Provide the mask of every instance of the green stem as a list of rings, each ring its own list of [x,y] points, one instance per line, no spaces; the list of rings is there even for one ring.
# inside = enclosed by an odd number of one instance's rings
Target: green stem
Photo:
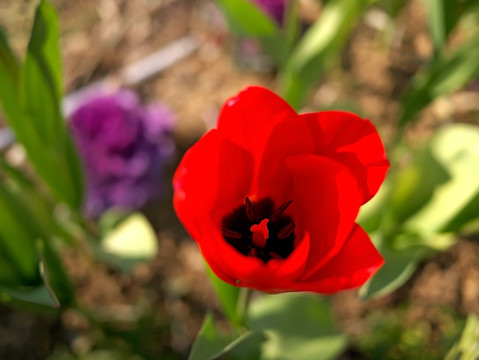
[[[240,318],[240,322],[241,326],[246,327],[249,306],[250,302],[253,292],[253,290],[248,288],[241,288],[238,300],[237,309],[238,307],[238,313]]]

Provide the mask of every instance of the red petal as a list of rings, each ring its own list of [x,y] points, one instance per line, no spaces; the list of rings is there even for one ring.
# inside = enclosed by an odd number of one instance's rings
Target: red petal
[[[302,291],[311,291],[324,294],[328,294],[343,290],[356,288],[362,285],[383,265],[384,261],[370,240],[366,232],[357,224],[341,251],[329,262],[306,280],[291,284],[291,290]]]
[[[296,212],[294,220],[299,228],[309,231],[311,239],[311,248],[306,269],[304,276],[309,276],[314,273],[340,251],[354,226],[360,205],[361,195],[355,178],[345,166],[335,160],[315,155],[294,156],[287,159],[287,165],[291,170],[294,186],[294,196],[292,200],[295,205]]]
[[[252,171],[253,163],[251,155],[231,142],[220,138],[216,130],[211,130],[186,152],[176,171],[173,179],[174,193],[173,203],[178,216],[194,240],[199,241],[195,222],[200,221],[206,217],[210,217],[219,223],[221,217],[234,208],[242,204],[249,191],[251,183],[250,175]]]
[[[340,111],[327,111],[323,112],[299,115],[304,119],[309,127],[315,141],[315,153],[333,158],[347,166],[356,177],[363,194],[362,204],[366,202],[377,192],[385,177],[389,165],[382,142],[375,128],[369,120],[361,118],[354,114]]]
[[[255,166],[259,168],[259,163],[265,147],[274,128],[280,123],[289,118],[296,116],[296,113],[286,102],[271,91],[261,87],[248,87],[237,95],[225,102],[219,116],[217,128],[223,138],[227,139],[247,150],[254,156]]]
[[[289,169],[286,165],[286,159],[292,156],[310,154],[314,152],[314,143],[308,128],[304,122],[299,120],[297,116],[279,124],[272,130],[271,135],[265,147],[263,155],[260,162],[259,173],[257,177],[257,188],[252,188],[257,192],[259,198],[269,198],[274,199],[276,206],[292,199],[292,178]]]

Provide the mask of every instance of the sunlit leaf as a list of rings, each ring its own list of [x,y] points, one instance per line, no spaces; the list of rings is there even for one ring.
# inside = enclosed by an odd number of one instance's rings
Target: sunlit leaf
[[[401,107],[403,112],[399,122],[399,126],[403,126],[412,121],[418,113],[432,101],[440,96],[447,95],[459,89],[473,79],[479,74],[479,61],[470,61],[479,57],[479,36],[471,36],[471,39],[452,54],[442,53],[434,60],[416,74],[411,81],[403,96]]]
[[[429,202],[436,190],[440,185],[446,183],[449,179],[448,173],[444,168],[432,154],[430,148],[426,147],[414,152],[410,163],[399,170],[395,175],[392,186],[388,206],[396,223],[401,224],[420,210]]]
[[[405,226],[425,234],[443,231],[458,231],[460,227],[475,218],[479,218],[479,208],[474,208],[477,204],[477,197],[479,193],[479,150],[479,129],[471,125],[461,124],[455,124],[441,129],[433,138],[430,146],[432,154],[449,174],[450,180],[438,187],[431,199]]]
[[[300,108],[310,87],[325,75],[333,61],[337,58],[350,35],[355,24],[365,10],[373,1],[330,0],[323,8],[320,17],[302,37],[294,51],[289,58],[287,63],[280,76],[281,95],[295,108]]]
[[[475,5],[475,1],[454,0],[456,1],[446,0],[425,0],[424,2],[426,6],[430,32],[433,40],[435,52],[438,55],[447,43],[449,36],[456,25],[462,14],[466,12],[471,6]]]
[[[8,43],[7,38],[0,26],[0,79],[2,79],[0,82],[0,104],[8,117],[14,117],[18,116],[19,111],[18,96],[20,76],[20,67]]]
[[[265,295],[251,303],[249,315],[249,326],[250,330],[265,331],[269,339],[262,344],[262,359],[287,360],[291,359],[314,360],[335,359],[344,349],[347,343],[346,337],[335,330],[334,322],[331,315],[331,308],[325,299],[315,295],[286,293],[275,295]]]
[[[122,270],[126,272],[131,272],[138,263],[150,260],[157,254],[157,237],[149,221],[141,213],[135,213],[118,223],[115,227],[105,234],[100,243],[92,240],[90,243],[97,256]]]
[[[189,360],[207,360],[218,359],[225,354],[229,354],[231,358],[240,360],[255,359],[260,359],[259,349],[261,344],[265,339],[265,335],[260,331],[253,331],[247,332],[241,335],[225,334],[218,330],[211,315],[207,314],[201,329],[190,353]]]
[[[59,29],[57,15],[54,8],[45,0],[41,0],[36,12],[32,32],[22,73],[21,92],[21,102],[23,113],[18,117],[11,118],[10,120],[18,138],[24,145],[35,168],[57,196],[75,209],[80,206],[82,199],[82,178],[79,161],[67,131],[66,126],[60,111],[60,102],[62,97],[61,60],[59,45]]]
[[[243,320],[239,311],[238,306],[239,297],[241,289],[239,287],[235,287],[223,281],[216,276],[211,269],[207,265],[207,271],[210,279],[215,289],[226,316],[231,323],[235,325],[240,325]]]
[[[420,246],[407,248],[403,250],[392,249],[381,240],[374,242],[386,262],[373,277],[364,285],[360,288],[360,296],[365,299],[383,296],[392,292],[406,283],[416,269],[419,263],[429,251],[425,248]]]
[[[479,358],[479,322],[476,316],[470,315],[467,320],[466,324],[460,339],[453,347],[447,355],[446,354],[445,360],[474,360]]]

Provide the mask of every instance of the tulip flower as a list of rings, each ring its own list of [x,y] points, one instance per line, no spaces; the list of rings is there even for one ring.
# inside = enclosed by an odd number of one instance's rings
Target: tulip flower
[[[174,175],[174,207],[179,218],[198,245],[204,258],[216,275],[227,283],[271,293],[294,291],[308,291],[325,294],[358,287],[373,275],[383,263],[383,259],[371,242],[369,237],[356,221],[360,206],[372,198],[382,183],[389,166],[380,137],[370,121],[348,112],[328,111],[298,115],[286,102],[269,90],[259,87],[249,87],[227,101],[220,112],[217,127],[211,130],[186,152]]]

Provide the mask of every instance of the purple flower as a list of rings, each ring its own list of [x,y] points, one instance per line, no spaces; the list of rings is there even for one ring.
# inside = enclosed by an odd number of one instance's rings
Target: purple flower
[[[281,25],[283,24],[284,15],[286,7],[289,1],[290,0],[250,0],[258,5]]]
[[[110,95],[98,94],[90,97],[73,112],[70,121],[70,127],[85,168],[87,192],[85,203],[85,212],[95,218],[111,206],[130,210],[142,207],[149,200],[161,194],[163,169],[174,153],[175,147],[171,135],[173,115],[167,108],[159,104],[143,107],[135,93],[127,90],[122,90]]]

